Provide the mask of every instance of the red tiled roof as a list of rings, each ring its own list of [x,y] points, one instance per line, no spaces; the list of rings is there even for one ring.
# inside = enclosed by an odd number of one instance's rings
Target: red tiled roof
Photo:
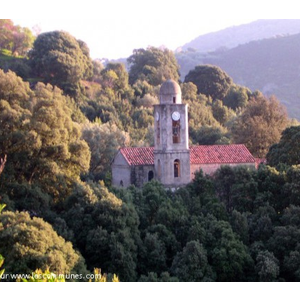
[[[123,155],[129,165],[154,165],[154,148],[152,147],[128,147],[124,148],[121,148],[120,151]]]
[[[240,163],[255,163],[255,159],[246,147],[245,145],[237,144],[232,145],[213,145],[205,146],[207,145],[195,146],[190,146],[190,158],[191,164],[217,164]]]
[[[256,167],[257,167],[261,164],[266,164],[267,163],[266,158],[255,158]]]
[[[190,164],[213,164],[246,163],[255,163],[255,159],[246,147],[245,145],[213,145],[211,146],[202,145],[198,146],[190,146]],[[154,147],[127,147],[125,148],[121,148],[120,151],[123,155],[129,165],[154,165]]]

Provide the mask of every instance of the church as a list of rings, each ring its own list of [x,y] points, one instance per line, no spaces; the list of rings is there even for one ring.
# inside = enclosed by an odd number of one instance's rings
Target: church
[[[177,188],[185,185],[192,181],[196,172],[202,170],[204,174],[212,175],[216,170],[222,166],[227,165],[234,167],[240,165],[256,168],[256,160],[244,145],[215,145],[209,146],[203,145],[193,146],[189,146],[188,109],[188,104],[182,104],[181,89],[178,83],[173,80],[168,80],[161,85],[159,96],[160,103],[154,106],[154,147],[127,147],[119,149],[112,163],[112,185],[120,187],[126,187],[133,185],[140,187],[147,182],[153,179],[160,181],[167,188]]]

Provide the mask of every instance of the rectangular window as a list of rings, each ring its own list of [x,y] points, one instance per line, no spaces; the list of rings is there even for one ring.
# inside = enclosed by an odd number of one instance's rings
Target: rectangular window
[[[157,129],[156,144],[159,145],[160,145],[160,120],[157,121],[157,127],[156,125]]]
[[[172,123],[172,127],[173,139],[173,143],[180,143],[180,120],[176,121],[173,120]]]

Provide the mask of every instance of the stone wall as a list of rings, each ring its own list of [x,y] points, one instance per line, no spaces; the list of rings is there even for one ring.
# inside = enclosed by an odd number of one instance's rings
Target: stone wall
[[[130,175],[131,179],[131,183],[138,187],[142,187],[143,185],[149,181],[149,172],[152,172],[153,176],[152,180],[153,179],[155,178],[155,174],[154,165],[146,165],[142,166],[132,166],[131,169],[131,173]]]
[[[119,152],[114,159],[112,163],[112,185],[119,187],[127,187],[131,185],[131,168],[126,161],[120,152]]]

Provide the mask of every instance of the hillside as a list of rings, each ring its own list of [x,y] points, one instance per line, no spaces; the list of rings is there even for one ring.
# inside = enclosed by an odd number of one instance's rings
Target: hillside
[[[190,42],[182,46],[182,50],[194,49],[200,52],[205,52],[214,51],[220,48],[225,48],[229,49],[248,42],[268,38],[274,37],[279,35],[283,35],[300,33],[300,20],[296,19],[278,19],[274,20],[259,20],[245,25],[235,26],[219,31],[202,35],[196,38]]]
[[[268,95],[274,94],[287,107],[290,117],[299,119],[300,111],[300,93],[299,80],[300,58],[299,54],[300,50],[300,34],[288,36],[273,38],[256,41],[251,42],[226,51],[218,51],[205,54],[197,52],[192,52],[177,54],[177,58],[181,68],[182,79],[184,79],[184,75],[196,65],[201,64],[211,64],[219,66],[231,76],[236,83],[246,86],[253,90],[259,90]]]

